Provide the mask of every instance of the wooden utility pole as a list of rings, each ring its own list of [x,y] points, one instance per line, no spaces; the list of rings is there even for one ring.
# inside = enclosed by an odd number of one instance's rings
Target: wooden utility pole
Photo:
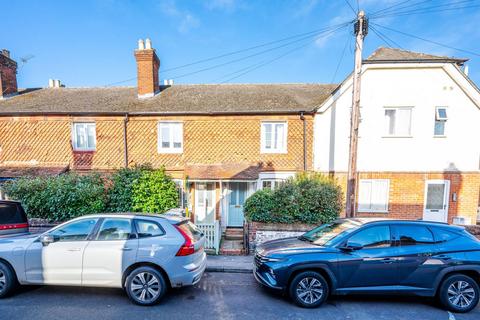
[[[351,117],[350,138],[349,161],[347,184],[346,209],[346,217],[354,217],[356,210],[357,173],[357,158],[358,132],[360,116],[360,93],[362,64],[362,54],[364,37],[368,34],[368,21],[363,10],[358,13],[357,21],[354,25],[354,30],[356,38],[355,55],[355,61],[353,77],[353,87],[352,102]]]

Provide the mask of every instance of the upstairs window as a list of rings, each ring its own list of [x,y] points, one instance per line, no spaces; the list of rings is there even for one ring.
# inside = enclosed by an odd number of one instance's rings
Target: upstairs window
[[[388,212],[389,192],[389,179],[361,179],[359,183],[358,212]]]
[[[81,151],[92,151],[96,150],[96,127],[95,123],[73,123],[73,146],[74,150]]]
[[[287,153],[287,122],[262,122],[261,127],[261,153]]]
[[[436,107],[435,116],[434,132],[434,136],[445,136],[445,126],[448,119],[447,114],[447,108],[445,107]]]
[[[183,124],[180,122],[160,122],[158,125],[158,153],[183,153]]]
[[[400,108],[385,108],[385,132],[386,136],[390,136],[395,137],[395,136],[402,137],[406,137],[411,136],[411,121],[412,107],[404,107]]]

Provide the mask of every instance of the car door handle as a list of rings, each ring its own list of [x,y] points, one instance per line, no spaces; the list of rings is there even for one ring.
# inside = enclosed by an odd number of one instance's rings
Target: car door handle
[[[445,255],[440,255],[435,257],[438,258],[442,260],[449,260],[453,259],[449,256]]]
[[[67,250],[67,251],[72,252],[77,252],[81,250],[81,248],[70,248],[68,249]]]
[[[396,259],[391,258],[385,258],[381,260],[384,264],[391,264],[396,261],[394,260]]]
[[[130,251],[133,249],[128,247],[124,247],[120,250],[125,251]]]

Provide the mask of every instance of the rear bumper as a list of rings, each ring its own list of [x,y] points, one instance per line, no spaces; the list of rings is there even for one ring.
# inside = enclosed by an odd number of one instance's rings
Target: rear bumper
[[[170,276],[171,287],[176,287],[191,286],[197,284],[201,279],[206,268],[207,262],[206,252],[202,252],[202,258],[193,263],[181,266],[181,270],[179,270]]]

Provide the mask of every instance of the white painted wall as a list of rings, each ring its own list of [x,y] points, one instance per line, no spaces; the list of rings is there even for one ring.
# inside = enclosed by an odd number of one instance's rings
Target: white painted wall
[[[359,132],[358,159],[358,171],[441,171],[455,168],[462,171],[479,171],[480,161],[480,110],[472,100],[480,102],[480,95],[457,68],[450,64],[423,64],[365,65],[362,80],[361,105],[361,120]],[[335,96],[320,108],[315,118],[314,163],[316,171],[347,171],[348,167],[350,112],[352,95],[350,78],[342,86]],[[385,122],[384,109],[386,107],[412,106],[412,136],[407,138],[385,137]],[[446,124],[446,138],[434,137],[435,106],[448,106],[448,120]]]

